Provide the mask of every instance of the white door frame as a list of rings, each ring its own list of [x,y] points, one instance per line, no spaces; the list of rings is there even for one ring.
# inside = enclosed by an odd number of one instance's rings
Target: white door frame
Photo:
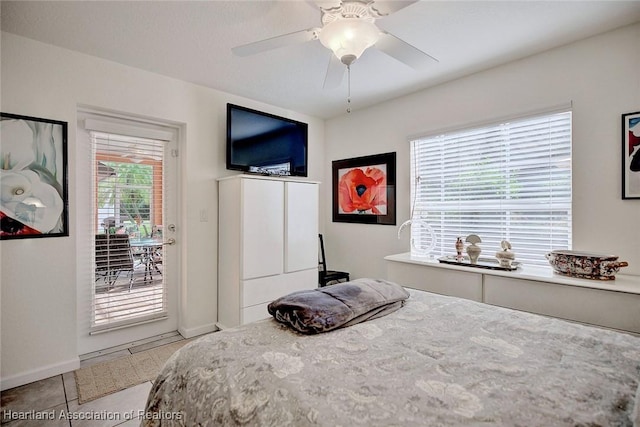
[[[77,285],[77,310],[78,354],[98,353],[105,349],[138,344],[144,342],[149,338],[175,333],[179,328],[182,285],[180,286],[182,262],[181,258],[183,237],[182,227],[180,227],[182,211],[182,162],[179,156],[184,136],[184,125],[88,107],[80,107],[78,113],[78,118],[76,139],[77,143],[76,196],[76,238],[78,258],[76,271]],[[170,130],[173,134],[172,141],[167,149],[166,160],[173,163],[172,167],[174,174],[170,171],[166,187],[174,192],[167,202],[173,206],[167,209],[167,218],[163,218],[164,226],[164,239],[175,238],[176,244],[166,247],[173,257],[170,282],[167,289],[168,315],[166,319],[151,321],[91,335],[92,265],[91,237],[94,233],[92,221],[92,208],[93,204],[92,183],[91,146],[88,132],[84,126],[84,120],[97,116],[118,126],[124,121],[134,121],[143,125],[148,124],[151,130],[155,126],[161,126]],[[176,224],[176,230],[173,234],[167,230],[168,223]],[[153,137],[152,131],[148,137]],[[170,216],[176,217],[171,221]]]

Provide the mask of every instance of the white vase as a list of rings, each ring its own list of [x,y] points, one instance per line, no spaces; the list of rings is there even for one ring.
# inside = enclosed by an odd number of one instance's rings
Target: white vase
[[[481,252],[481,248],[474,243],[471,244],[466,247],[466,251],[469,257],[471,265],[472,264],[476,264],[479,256]]]
[[[501,267],[509,268],[515,258],[515,257],[514,253],[508,250],[504,250],[502,251],[498,251],[495,256],[498,260]]]
[[[476,244],[482,242],[481,238],[475,234],[471,234],[466,237],[465,241],[471,244],[465,249],[469,257],[471,264],[476,264],[479,256],[481,252],[481,248]]]
[[[496,252],[495,256],[498,260],[501,267],[507,268],[511,267],[511,265],[515,258],[515,254],[511,250],[511,243],[505,240],[501,240],[501,245],[502,251]]]
[[[457,258],[460,259],[462,258],[462,253],[464,249],[464,242],[463,242],[461,237],[458,237],[455,244],[456,254],[457,252]]]

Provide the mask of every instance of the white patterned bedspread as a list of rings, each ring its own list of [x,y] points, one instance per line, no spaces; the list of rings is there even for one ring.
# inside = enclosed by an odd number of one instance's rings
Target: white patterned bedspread
[[[640,337],[496,307],[470,301],[412,290],[404,307],[388,316],[319,335],[302,335],[271,319],[208,335],[182,348],[168,361],[150,393],[144,425],[226,426],[231,425],[272,426],[492,426],[496,425],[545,426],[631,426],[639,421],[635,402],[640,374]]]

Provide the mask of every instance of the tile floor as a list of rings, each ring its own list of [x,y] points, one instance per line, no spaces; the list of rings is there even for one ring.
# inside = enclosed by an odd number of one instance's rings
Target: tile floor
[[[139,425],[138,412],[143,410],[146,402],[147,396],[152,386],[152,382],[146,382],[110,395],[79,405],[73,371],[1,392],[0,396],[1,400],[2,427],[86,427],[111,427],[115,426],[128,427]],[[163,339],[80,361],[82,367],[125,356],[151,348],[184,339],[179,335],[175,335]],[[16,419],[25,414],[33,419],[27,420]]]

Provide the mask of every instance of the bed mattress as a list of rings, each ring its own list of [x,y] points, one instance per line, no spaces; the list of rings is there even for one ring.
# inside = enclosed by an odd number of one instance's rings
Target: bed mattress
[[[467,300],[410,290],[410,297],[401,309],[386,316],[345,328],[315,335],[303,335],[272,319],[214,333],[188,344],[171,357],[153,386],[147,404],[145,426],[163,425],[342,426],[456,426],[460,425],[593,426],[632,426],[638,423],[637,393],[640,374],[640,337],[488,305]]]

